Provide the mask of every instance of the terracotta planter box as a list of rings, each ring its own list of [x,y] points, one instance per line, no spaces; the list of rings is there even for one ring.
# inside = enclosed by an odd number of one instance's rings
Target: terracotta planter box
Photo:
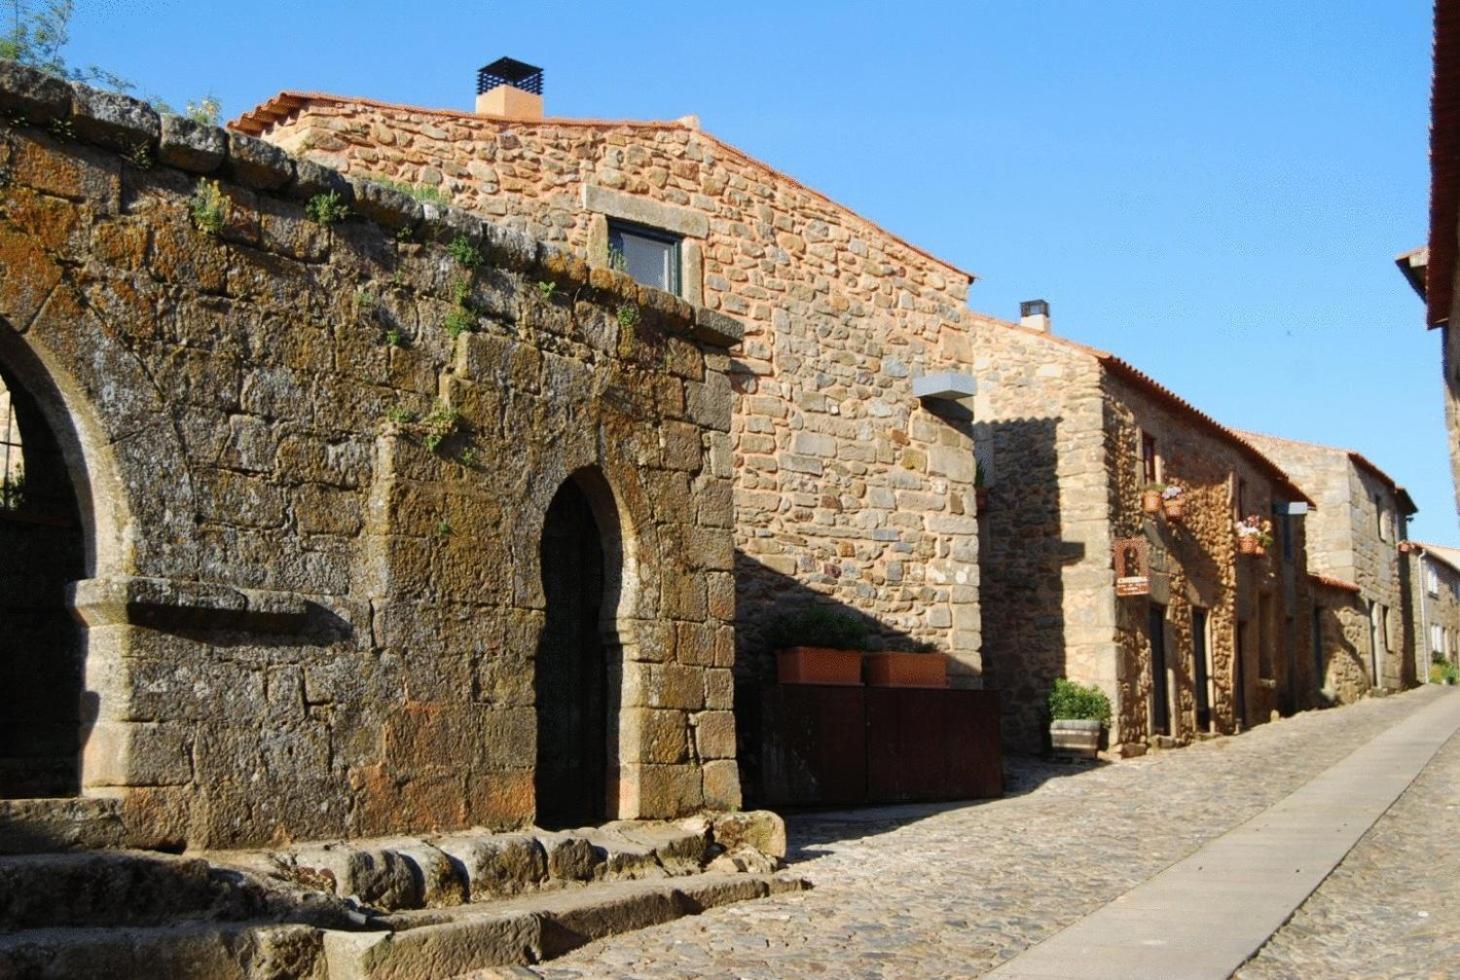
[[[888,652],[867,654],[865,658],[866,683],[873,687],[942,688],[947,688],[947,659],[939,653]]]
[[[1056,720],[1051,722],[1050,728],[1052,751],[1053,755],[1082,759],[1093,759],[1097,758],[1102,727],[1102,722],[1089,720]]]
[[[1147,514],[1154,515],[1159,514],[1162,509],[1162,499],[1160,490],[1151,490],[1149,491],[1143,491],[1141,497],[1141,504],[1143,512]]]
[[[777,651],[777,679],[780,684],[812,684],[838,686],[862,686],[862,655],[860,651],[813,647],[795,647]]]

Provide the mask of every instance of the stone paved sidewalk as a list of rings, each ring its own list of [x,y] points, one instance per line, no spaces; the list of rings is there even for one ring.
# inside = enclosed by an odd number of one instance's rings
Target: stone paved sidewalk
[[[822,973],[859,977],[976,976],[1099,907],[1234,826],[1262,811],[1434,696],[1433,688],[1263,725],[1246,734],[1092,769],[1074,769],[1021,760],[1012,764],[1011,797],[981,804],[936,808],[901,807],[847,814],[799,817],[791,821],[794,868],[816,884],[816,891],[726,908],[587,947],[535,971],[548,978],[696,976],[760,978]]]
[[[1288,922],[1237,975],[1241,980],[1268,980],[1272,978],[1386,977],[1454,977],[1460,974],[1460,738],[1458,734],[1439,750],[1432,762]]]

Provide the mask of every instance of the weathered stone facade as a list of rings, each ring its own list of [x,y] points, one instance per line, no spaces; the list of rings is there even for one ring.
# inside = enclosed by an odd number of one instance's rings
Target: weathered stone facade
[[[143,104],[0,63],[0,373],[18,405],[27,458],[26,496],[0,523],[7,586],[29,574],[36,588],[8,612],[0,649],[12,682],[18,657],[49,658],[47,678],[73,676],[84,750],[70,778],[125,826],[116,842],[150,847],[211,847],[283,840],[525,825],[540,811],[543,738],[578,723],[585,781],[602,789],[582,818],[668,816],[740,804],[731,695],[734,657],[728,355],[739,325],[519,233],[338,175],[246,136],[157,115]],[[553,514],[566,499],[603,557],[597,604],[563,600],[551,579]],[[603,674],[544,687],[543,669],[577,628],[603,646]],[[594,686],[606,732],[572,720],[592,707],[572,685]],[[308,221],[328,191],[352,212]],[[86,626],[60,638],[68,606]],[[42,649],[12,619],[45,632]],[[5,796],[35,795],[7,781]]]
[[[970,277],[705,133],[692,121],[652,123],[501,119],[461,112],[424,110],[354,99],[286,94],[233,124],[344,172],[434,189],[459,205],[575,250],[595,265],[608,264],[608,220],[628,220],[681,235],[682,294],[744,320],[747,334],[729,369],[735,400],[729,439],[712,444],[713,458],[735,481],[738,670],[743,694],[736,703],[748,730],[754,728],[758,683],[774,670],[767,628],[781,611],[827,602],[866,619],[876,646],[932,645],[947,656],[954,686],[977,686],[981,680],[973,442],[967,409],[955,404],[920,403],[910,390],[912,377],[969,363],[970,320],[963,308]],[[741,753],[754,769],[753,733]]]
[[[1370,636],[1365,645],[1369,684],[1394,691],[1415,684],[1415,615],[1409,565],[1399,548],[1407,536],[1406,521],[1416,510],[1407,493],[1373,463],[1353,451],[1245,432],[1245,436],[1284,468],[1317,503],[1309,519],[1310,571],[1356,585],[1370,624]],[[1336,694],[1343,698],[1358,687],[1349,679],[1332,685]]]
[[[1460,553],[1456,549],[1417,542],[1407,542],[1406,552],[1411,565],[1410,582],[1413,595],[1411,604],[1416,613],[1415,638],[1415,667],[1419,684],[1428,680],[1430,664],[1442,662],[1460,663]]]
[[[1305,611],[1310,605],[1302,518],[1283,515],[1304,496],[1261,454],[1117,358],[1049,335],[991,319],[975,332],[975,429],[989,493],[981,546],[985,671],[1006,701],[1006,738],[1029,751],[1042,745],[1048,721],[1045,699],[1054,679],[1062,676],[1101,687],[1113,701],[1112,750],[1137,753],[1159,736],[1183,742],[1206,730],[1228,732],[1316,702]],[[1179,525],[1141,512],[1143,437],[1154,440],[1160,480],[1184,486],[1185,515]],[[1149,554],[1149,594],[1118,597],[1112,555],[1118,540],[1144,541]],[[1272,517],[1277,541],[1264,557],[1238,557],[1234,529],[1240,495],[1244,512]],[[1160,617],[1166,676],[1153,668],[1152,610]],[[1198,666],[1194,622],[1203,613],[1206,656]]]

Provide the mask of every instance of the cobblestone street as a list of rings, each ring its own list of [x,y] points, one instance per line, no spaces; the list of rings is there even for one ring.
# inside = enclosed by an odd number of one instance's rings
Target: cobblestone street
[[[1009,797],[974,805],[886,808],[858,813],[793,817],[790,823],[793,868],[813,881],[816,890],[727,908],[589,946],[536,969],[545,977],[652,976],[779,977],[819,973],[841,976],[977,976],[1098,908],[1227,830],[1262,811],[1434,697],[1454,695],[1429,688],[1261,726],[1248,733],[1098,768],[1078,769],[1019,759],[1011,763]],[[1312,976],[1333,956],[1357,956],[1361,974],[1441,975],[1456,946],[1442,934],[1456,907],[1455,857],[1435,853],[1455,815],[1460,743],[1453,739],[1400,802],[1246,972],[1253,976]]]

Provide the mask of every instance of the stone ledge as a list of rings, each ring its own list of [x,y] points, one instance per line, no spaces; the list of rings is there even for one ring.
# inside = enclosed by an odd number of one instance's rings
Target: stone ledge
[[[709,219],[701,212],[655,201],[586,183],[581,187],[581,201],[585,210],[694,238],[706,238],[709,230]]]
[[[221,584],[157,578],[128,577],[113,579],[89,579],[72,583],[68,588],[68,601],[78,618],[87,626],[134,625],[163,628],[244,629],[261,632],[291,632],[303,625],[311,604],[293,593],[237,588]]]
[[[459,209],[419,201],[383,185],[343,175],[236,130],[197,124],[171,115],[161,115],[141,100],[67,81],[14,62],[0,61],[0,109],[23,118],[8,120],[10,125],[38,124],[69,117],[75,122],[76,138],[119,152],[156,151],[158,164],[196,175],[219,174],[263,193],[300,201],[332,190],[359,216],[392,231],[414,230],[416,239],[444,244],[462,235],[485,252],[488,259],[505,268],[539,271],[548,277],[583,284],[641,307],[650,320],[672,332],[683,333],[711,346],[730,346],[743,339],[744,327],[720,313],[701,323],[702,314],[712,314],[664,291],[643,286],[625,274],[606,269],[590,270],[586,262],[553,246]],[[708,220],[694,212],[685,212],[692,219]],[[655,212],[655,220],[669,217]],[[677,228],[685,222],[670,220]]]

